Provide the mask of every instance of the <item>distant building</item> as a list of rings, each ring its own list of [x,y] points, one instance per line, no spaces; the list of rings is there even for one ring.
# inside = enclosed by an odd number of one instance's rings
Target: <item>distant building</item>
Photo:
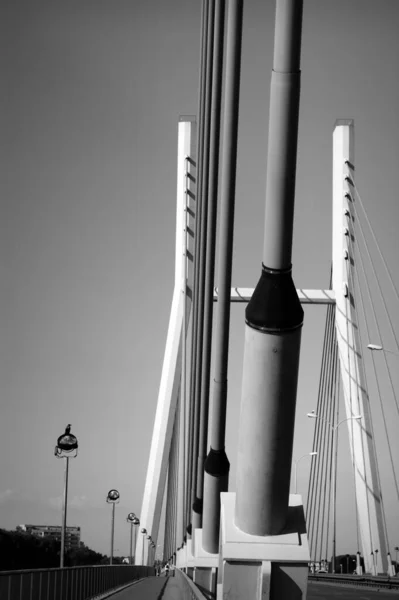
[[[60,526],[37,525],[27,524],[22,524],[17,528],[37,537],[44,537],[60,541],[61,539],[61,533],[62,527]],[[80,527],[74,526],[67,526],[65,534],[65,549],[78,548],[82,545],[80,540],[81,532]]]

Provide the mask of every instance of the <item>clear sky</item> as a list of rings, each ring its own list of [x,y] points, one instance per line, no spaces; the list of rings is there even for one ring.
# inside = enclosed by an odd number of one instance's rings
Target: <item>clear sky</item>
[[[54,457],[55,442],[69,422],[79,441],[79,456],[71,462],[68,523],[82,526],[82,540],[97,551],[109,552],[110,507],[104,502],[109,488],[117,487],[122,497],[116,512],[115,553],[128,553],[129,527],[124,519],[129,511],[140,512],[173,288],[176,185],[177,122],[180,114],[197,114],[201,0],[67,0],[15,0],[3,6],[2,27],[1,163],[1,176],[0,349],[0,527],[13,528],[20,523],[61,524],[60,504],[63,485],[63,464]],[[398,255],[399,189],[399,87],[397,74],[399,7],[397,0],[306,0],[304,4],[301,95],[293,265],[294,280],[298,288],[328,287],[331,258],[331,215],[332,131],[336,118],[355,118],[356,183],[397,286],[399,282]],[[262,254],[266,147],[274,23],[274,1],[245,0],[244,19],[233,285],[253,287],[259,278]],[[294,452],[295,459],[311,449],[314,424],[304,415],[316,405],[325,308],[305,309]],[[232,465],[231,490],[235,484],[235,445],[240,394],[244,322],[242,305],[232,307],[227,452]],[[338,551],[356,551],[350,468],[342,459],[338,488]],[[384,496],[392,546],[399,545],[399,508],[389,472],[386,450],[381,450],[380,466],[387,481]],[[309,464],[302,460],[298,488],[306,495]],[[340,458],[348,451],[344,434]]]

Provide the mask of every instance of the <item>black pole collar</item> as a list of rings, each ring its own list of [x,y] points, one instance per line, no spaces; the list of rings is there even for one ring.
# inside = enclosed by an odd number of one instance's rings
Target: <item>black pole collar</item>
[[[302,326],[303,322],[304,313],[298,297],[292,277],[291,267],[281,270],[271,269],[262,264],[262,273],[251,299],[246,308],[245,317],[247,325],[258,330],[271,333],[282,333],[297,329]]]

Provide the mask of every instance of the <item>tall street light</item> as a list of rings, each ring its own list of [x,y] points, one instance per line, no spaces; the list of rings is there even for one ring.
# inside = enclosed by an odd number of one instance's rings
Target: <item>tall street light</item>
[[[147,533],[147,532],[146,528],[142,528],[141,531],[141,532],[143,535],[142,552],[142,564],[144,567],[144,556],[145,548],[144,550],[145,542],[145,536]]]
[[[308,456],[312,457],[317,455],[318,453],[317,451],[313,451],[305,454],[298,459],[299,460],[294,461],[294,472],[295,492],[293,493],[297,494],[297,466],[300,461],[301,460],[306,457]]]
[[[130,534],[130,565],[134,564],[133,556],[133,546],[135,549],[136,545],[136,541],[137,527],[140,523],[140,522],[136,515],[133,512],[128,515],[126,520],[130,523],[131,527]]]
[[[383,351],[381,352],[392,354],[396,356],[399,356],[399,353],[395,352],[391,350],[385,349],[383,346],[375,344],[369,343],[367,346],[368,349],[372,351]]]
[[[313,411],[306,414],[310,418],[319,419],[325,422],[329,426],[330,426],[333,433],[333,457],[334,461],[333,474],[333,495],[332,499],[333,505],[333,540],[332,563],[332,573],[335,573],[336,542],[336,500],[337,478],[337,462],[338,440],[338,429],[341,424],[349,420],[359,420],[363,417],[360,415],[351,416],[344,419],[334,426],[329,421],[318,415]]]
[[[63,434],[58,437],[56,446],[55,447],[55,456],[58,458],[65,458],[64,490],[63,498],[62,511],[63,515],[62,520],[61,538],[60,559],[60,568],[63,568],[64,564],[65,545],[65,541],[67,517],[67,503],[68,487],[69,465],[69,459],[77,456],[78,444],[77,437],[70,433],[71,424],[68,424]]]
[[[136,561],[136,552],[137,536],[138,526],[140,525],[140,521],[138,517],[136,516],[133,522],[134,528],[134,539],[133,544],[134,550],[133,561],[134,565]]]
[[[128,514],[127,519],[126,519],[129,524],[130,522],[130,545],[129,564],[133,564],[132,556],[133,538],[133,527],[136,517],[135,513],[132,512]]]
[[[112,505],[111,531],[111,538],[110,561],[110,565],[114,564],[113,563],[114,541],[114,531],[115,509],[115,504],[119,502],[120,496],[119,492],[115,489],[111,489],[108,493],[106,500],[107,503],[111,503]]]

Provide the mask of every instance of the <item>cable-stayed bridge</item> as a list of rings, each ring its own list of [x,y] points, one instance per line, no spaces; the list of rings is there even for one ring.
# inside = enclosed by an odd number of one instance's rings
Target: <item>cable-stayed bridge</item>
[[[390,419],[398,417],[393,372],[395,368],[383,341],[376,304],[379,300],[394,341],[393,355],[399,348],[381,284],[383,271],[397,301],[398,293],[375,236],[355,180],[354,123],[352,119],[338,119],[333,130],[332,251],[331,283],[329,289],[295,290],[291,276],[291,253],[300,75],[301,3],[277,2],[275,50],[271,90],[268,163],[266,178],[265,237],[261,277],[255,289],[231,287],[231,273],[239,88],[242,2],[231,2],[228,15],[225,66],[223,124],[220,129],[221,117],[224,5],[204,3],[199,109],[199,119],[181,117],[179,124],[175,286],[141,516],[142,534],[137,541],[136,556],[148,565],[155,559],[154,549],[163,537],[163,555],[206,589],[223,594],[225,589],[245,587],[244,580],[259,577],[265,590],[284,577],[305,591],[308,565],[340,573],[336,552],[338,447],[339,433],[347,429],[353,478],[357,549],[350,572],[395,575],[392,554],[395,542],[389,538],[373,423],[375,412],[380,410],[388,449],[390,478],[399,503]],[[300,337],[304,304],[326,304],[326,321],[317,408],[308,414],[315,424],[311,473],[306,511],[299,494],[289,494]],[[229,462],[225,449],[230,302],[245,302],[245,346],[240,419],[238,429],[237,490],[228,493]],[[374,353],[380,351],[389,383],[389,394],[383,399]],[[371,404],[366,369],[370,357],[375,390]],[[380,261],[379,269],[370,252],[367,235],[371,236]],[[344,398],[344,414],[339,414],[339,394]],[[218,258],[218,272],[215,278],[216,247]],[[219,164],[219,136],[223,140]],[[220,221],[216,237],[216,214]]]
[[[338,119],[332,132],[333,161],[331,278],[329,286],[304,289],[292,279],[292,247],[299,98],[302,3],[294,0],[277,0],[275,49],[271,93],[263,255],[259,259],[260,278],[253,289],[231,286],[240,86],[242,0],[204,0],[198,116],[182,116],[178,122],[175,282],[142,509],[136,531],[135,566],[41,573],[36,587],[30,589],[21,575],[17,597],[41,597],[86,598],[104,590],[148,576],[148,587],[141,597],[187,597],[284,598],[313,597],[308,589],[308,572],[352,575],[351,581],[366,581],[363,576],[394,578],[397,540],[392,539],[385,511],[386,488],[381,476],[380,443],[384,443],[390,490],[398,507],[397,458],[393,436],[399,413],[396,391],[398,343],[387,297],[389,293],[397,310],[398,293],[356,184],[354,120]],[[292,453],[294,429],[297,425],[296,402],[302,329],[307,327],[303,306],[323,305],[326,315],[317,404],[309,407],[308,417],[314,425],[314,436],[308,454],[295,461]],[[230,309],[232,303],[242,303],[245,341],[240,420],[237,424],[237,479],[235,493],[231,491],[230,465],[226,450],[226,415],[229,402],[228,373]],[[337,551],[337,528],[341,517],[337,504],[340,466],[337,449],[344,436],[348,441],[347,463],[352,472],[356,554],[342,558]],[[297,487],[298,461],[310,454],[311,468],[306,504]],[[168,561],[176,574],[171,584],[152,578],[157,560]],[[9,577],[6,597],[14,597],[14,582]],[[383,440],[378,438],[377,429],[383,432]]]

